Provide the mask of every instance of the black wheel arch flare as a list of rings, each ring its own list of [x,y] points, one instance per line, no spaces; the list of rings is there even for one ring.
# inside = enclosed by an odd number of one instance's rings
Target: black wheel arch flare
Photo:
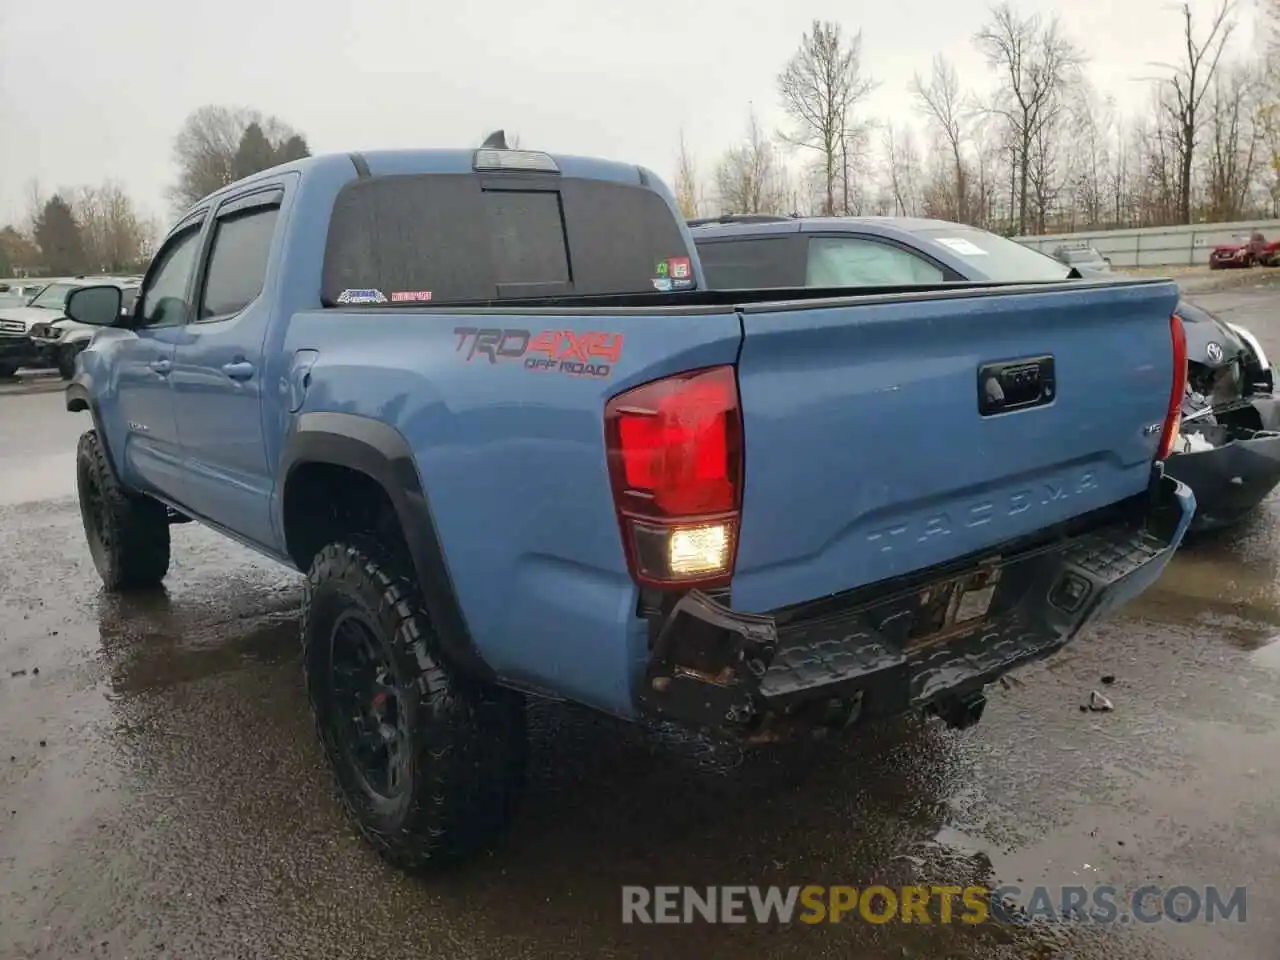
[[[93,381],[91,375],[81,372],[75,376],[65,389],[64,396],[65,409],[70,412],[89,411],[99,442],[103,449],[106,465],[111,472],[115,481],[119,483],[119,476],[111,449],[109,439],[102,427],[97,405],[93,398]]]
[[[383,489],[394,509],[411,556],[420,589],[443,652],[451,665],[479,679],[494,680],[493,671],[475,648],[452,585],[428,497],[419,476],[409,443],[396,429],[380,421],[353,414],[330,412],[311,412],[298,416],[285,442],[277,473],[279,491],[277,514],[279,529],[284,530],[284,506],[291,474],[302,466],[316,464],[344,467],[368,476]]]

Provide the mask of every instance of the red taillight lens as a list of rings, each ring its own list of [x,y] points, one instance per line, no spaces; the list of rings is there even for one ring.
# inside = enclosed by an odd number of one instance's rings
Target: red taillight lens
[[[1173,379],[1167,412],[1156,458],[1164,461],[1171,453],[1179,435],[1182,405],[1185,394],[1188,374],[1186,337],[1182,319],[1176,313],[1171,315],[1170,321],[1173,361]]]
[[[726,582],[732,573],[742,489],[742,424],[735,370],[729,365],[686,372],[645,384],[612,398],[605,407],[605,423],[609,472],[629,565],[636,581],[656,586],[712,585]]]

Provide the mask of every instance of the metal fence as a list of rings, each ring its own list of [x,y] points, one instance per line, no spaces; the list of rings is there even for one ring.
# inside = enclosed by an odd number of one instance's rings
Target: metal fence
[[[1165,227],[1019,237],[1015,239],[1026,245],[1051,255],[1058,245],[1084,243],[1095,248],[1116,267],[1207,266],[1209,251],[1219,244],[1241,242],[1254,232],[1260,232],[1269,239],[1280,239],[1280,220],[1259,220],[1227,223],[1201,224]]]

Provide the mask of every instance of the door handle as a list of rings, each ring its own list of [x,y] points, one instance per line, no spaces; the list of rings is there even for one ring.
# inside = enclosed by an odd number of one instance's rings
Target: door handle
[[[229,378],[239,381],[245,381],[251,378],[254,373],[254,365],[246,361],[239,361],[222,365],[222,370]]]
[[[162,377],[168,376],[171,370],[171,361],[167,359],[158,359],[150,362],[149,365],[150,369],[158,375]]]

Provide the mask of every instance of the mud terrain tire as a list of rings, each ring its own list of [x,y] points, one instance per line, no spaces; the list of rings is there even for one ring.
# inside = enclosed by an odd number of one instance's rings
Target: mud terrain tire
[[[490,844],[510,820],[523,785],[527,750],[523,696],[457,674],[442,661],[433,627],[424,607],[410,564],[375,542],[358,539],[326,545],[314,558],[306,580],[302,627],[306,686],[321,743],[336,780],[340,798],[365,838],[386,861],[403,870],[418,873],[444,862],[460,859]]]
[[[151,498],[127,490],[119,484],[106,459],[106,453],[94,429],[82,433],[77,450],[77,484],[81,516],[93,562],[107,590],[113,592],[155,587],[164,579],[170,564],[170,532],[166,508]]]

